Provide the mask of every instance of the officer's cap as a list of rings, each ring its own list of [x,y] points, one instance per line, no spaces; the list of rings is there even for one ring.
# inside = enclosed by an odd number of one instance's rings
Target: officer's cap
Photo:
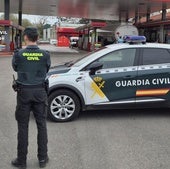
[[[37,35],[38,37],[38,32],[37,28],[33,27],[29,27],[25,28],[25,29],[23,33],[23,35],[29,35],[27,36],[32,35],[36,36]]]

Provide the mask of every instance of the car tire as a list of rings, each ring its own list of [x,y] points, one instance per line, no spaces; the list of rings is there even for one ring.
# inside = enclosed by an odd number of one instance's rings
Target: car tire
[[[57,90],[50,95],[48,99],[48,104],[49,102],[48,109],[48,117],[52,120],[56,122],[65,122],[70,121],[74,119],[79,115],[80,109],[80,101],[77,95],[73,92],[69,90],[63,89],[59,90]]]

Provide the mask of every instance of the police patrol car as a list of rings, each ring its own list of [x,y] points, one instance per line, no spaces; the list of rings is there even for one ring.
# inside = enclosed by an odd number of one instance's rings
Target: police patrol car
[[[170,45],[153,43],[153,44],[145,43],[145,37],[134,37],[128,36],[126,38],[129,43],[109,45],[75,62],[69,62],[64,65],[60,65],[50,70],[48,75],[49,79],[49,85],[50,89],[49,94],[49,104],[48,111],[50,118],[56,121],[68,121],[77,117],[80,111],[92,109],[100,109],[135,108],[140,107],[144,108],[157,107],[168,107],[170,104]]]

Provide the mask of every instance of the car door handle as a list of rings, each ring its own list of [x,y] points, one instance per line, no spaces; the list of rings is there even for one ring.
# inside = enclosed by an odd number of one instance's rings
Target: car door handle
[[[124,76],[123,79],[135,78],[137,76],[131,75],[126,75],[128,76]]]
[[[76,81],[77,82],[84,80],[84,78],[85,77],[81,76],[77,78]]]

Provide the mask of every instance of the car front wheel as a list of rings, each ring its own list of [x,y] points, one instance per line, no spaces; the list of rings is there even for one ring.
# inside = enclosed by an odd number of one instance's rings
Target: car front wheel
[[[48,100],[49,104],[48,109],[48,114],[50,119],[57,122],[64,122],[72,120],[77,117],[80,111],[80,103],[79,99],[76,94],[71,91],[63,89],[62,89],[54,92],[50,95]]]

